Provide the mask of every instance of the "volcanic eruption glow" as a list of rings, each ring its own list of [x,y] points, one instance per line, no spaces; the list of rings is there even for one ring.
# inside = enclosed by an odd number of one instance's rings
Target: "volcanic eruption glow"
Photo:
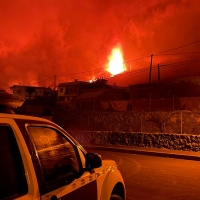
[[[69,82],[75,79],[86,81],[92,79],[92,81],[103,78],[109,80],[108,84],[115,83],[122,86],[127,86],[135,84],[139,84],[148,83],[149,71],[144,69],[149,69],[149,56],[153,53],[158,53],[153,59],[153,65],[165,65],[176,63],[178,64],[170,68],[166,66],[162,72],[162,81],[169,80],[179,77],[194,76],[200,76],[199,63],[199,53],[200,45],[199,38],[200,27],[197,22],[200,21],[200,8],[199,4],[200,0],[181,0],[173,1],[145,0],[89,1],[59,0],[61,1],[53,0],[49,1],[43,0],[30,1],[20,0],[11,1],[5,0],[0,0],[0,66],[1,70],[0,89],[9,90],[12,85],[36,85],[54,88],[54,78],[56,74],[56,83]],[[152,73],[152,81],[157,81],[157,72]],[[183,62],[198,59],[193,63]],[[169,54],[160,54],[169,50]],[[128,71],[134,73],[124,73]]]
[[[108,65],[107,70],[112,76],[119,74],[125,71],[126,69],[125,65],[124,64],[122,51],[121,51],[120,47],[118,47],[113,49],[110,56],[109,57],[109,61]]]

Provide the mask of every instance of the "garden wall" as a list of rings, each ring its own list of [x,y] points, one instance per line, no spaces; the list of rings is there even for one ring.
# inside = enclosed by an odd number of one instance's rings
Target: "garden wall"
[[[163,148],[177,150],[192,151],[196,151],[196,152],[200,151],[200,135],[177,134],[158,133],[156,134],[144,133],[122,132],[110,132],[100,131],[102,132],[96,131],[72,131],[71,134],[78,141],[84,144],[110,145],[124,145],[131,146],[144,147],[159,148]]]

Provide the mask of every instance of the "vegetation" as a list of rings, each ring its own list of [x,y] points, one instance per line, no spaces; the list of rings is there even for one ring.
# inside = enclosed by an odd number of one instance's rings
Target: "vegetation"
[[[98,79],[90,84],[90,87],[93,88],[110,88],[111,86],[107,84],[108,82],[108,80],[101,78],[102,79]]]
[[[29,95],[29,101],[31,99],[31,95],[35,92],[36,92],[35,88],[30,86],[29,85],[26,89],[26,91]]]

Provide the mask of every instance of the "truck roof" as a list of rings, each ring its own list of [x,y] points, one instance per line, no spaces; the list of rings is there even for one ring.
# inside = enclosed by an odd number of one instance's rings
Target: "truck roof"
[[[47,122],[49,122],[49,120],[46,120],[48,119],[32,116],[24,115],[16,114],[0,113],[0,118],[5,118],[16,119],[20,119],[33,120],[37,120]]]

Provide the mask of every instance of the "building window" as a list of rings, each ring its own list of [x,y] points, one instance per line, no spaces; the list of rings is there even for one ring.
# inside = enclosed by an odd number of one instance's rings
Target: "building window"
[[[60,93],[63,93],[63,88],[60,88]]]
[[[69,92],[68,88],[66,88],[65,94],[68,94]]]
[[[21,94],[21,90],[17,90],[17,94],[21,95],[19,94]]]

